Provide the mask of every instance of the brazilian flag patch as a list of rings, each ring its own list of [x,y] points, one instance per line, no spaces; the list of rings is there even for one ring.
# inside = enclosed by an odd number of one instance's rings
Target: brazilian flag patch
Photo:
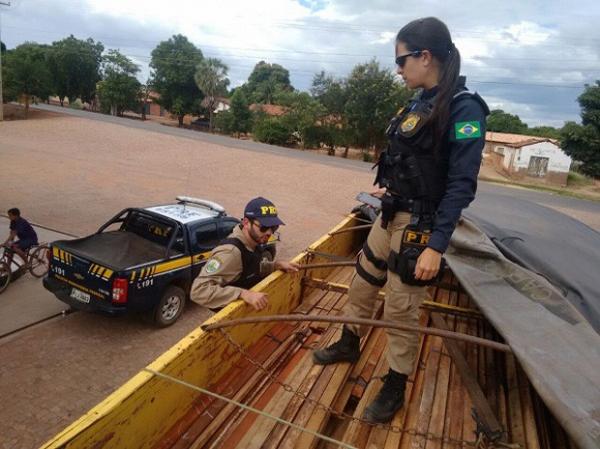
[[[455,123],[455,136],[457,140],[463,139],[476,138],[481,137],[481,127],[479,121],[469,121],[465,122],[461,122]]]

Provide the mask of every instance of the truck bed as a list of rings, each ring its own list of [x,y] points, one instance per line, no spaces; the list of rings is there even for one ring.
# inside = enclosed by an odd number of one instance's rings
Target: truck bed
[[[55,245],[73,254],[118,271],[165,258],[166,247],[150,241],[134,233],[125,231],[110,231],[74,240],[65,240],[56,242]]]
[[[326,346],[339,338],[342,325],[321,323],[280,323],[247,351],[244,356],[211,390],[285,420],[305,429],[325,435],[336,442],[327,441],[219,400],[201,394],[183,419],[178,421],[152,449],[249,448],[307,448],[330,449],[341,447],[392,449],[414,447],[476,447],[477,423],[472,415],[473,403],[461,377],[441,337],[421,335],[416,370],[409,379],[406,395],[406,405],[396,416],[390,426],[374,426],[359,420],[367,404],[371,402],[382,384],[381,379],[388,369],[385,351],[387,344],[384,329],[373,329],[362,341],[361,359],[353,365],[346,363],[328,366],[315,365],[312,360],[312,348]],[[507,440],[523,449],[537,449],[541,447],[535,422],[527,419],[535,416],[537,404],[529,383],[513,356],[482,347],[458,343],[472,372],[506,431]],[[322,315],[340,315],[347,298],[346,294],[317,289],[307,289],[304,300],[296,313]],[[474,319],[447,314],[445,318],[450,329],[466,334],[500,340],[494,329],[480,316]],[[435,303],[477,311],[476,307],[454,279],[450,279],[451,290],[436,289],[431,293]],[[354,272],[352,267],[338,270],[327,280],[337,285],[349,283]],[[419,325],[431,325],[431,311],[423,308]],[[240,351],[226,328],[223,334],[234,352]],[[520,391],[521,397],[516,398],[513,391]],[[378,317],[384,304],[381,300]]]

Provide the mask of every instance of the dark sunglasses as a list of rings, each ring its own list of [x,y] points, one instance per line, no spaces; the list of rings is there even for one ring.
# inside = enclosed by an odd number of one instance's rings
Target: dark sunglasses
[[[252,223],[257,225],[258,226],[261,233],[265,233],[269,230],[270,230],[274,233],[279,229],[279,225],[271,226],[266,226],[260,225],[260,223],[256,220],[252,220]]]
[[[403,68],[405,64],[408,57],[417,57],[421,55],[422,54],[422,50],[416,50],[405,54],[397,56],[395,60],[396,65],[400,67],[401,68]]]

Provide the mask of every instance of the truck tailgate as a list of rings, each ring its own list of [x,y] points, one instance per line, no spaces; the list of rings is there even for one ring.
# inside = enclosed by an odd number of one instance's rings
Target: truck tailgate
[[[88,304],[92,301],[104,301],[110,304],[111,298],[111,284],[114,271],[110,268],[90,261],[85,258],[62,249],[58,246],[52,246],[52,257],[48,277],[61,282],[71,287],[70,297],[84,304]]]

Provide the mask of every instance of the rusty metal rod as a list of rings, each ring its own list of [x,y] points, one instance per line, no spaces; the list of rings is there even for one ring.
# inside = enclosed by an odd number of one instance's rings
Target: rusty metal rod
[[[350,218],[356,220],[360,222],[366,223],[373,224],[373,221],[371,220],[356,216],[357,215],[344,215],[344,217]]]
[[[372,224],[368,224],[366,225],[360,225],[346,228],[333,232],[329,233],[330,236],[339,234],[344,233],[351,232],[355,230],[368,229],[372,227]]]
[[[460,333],[428,327],[396,324],[395,322],[342,316],[306,315],[291,314],[287,315],[280,315],[242,318],[200,326],[202,330],[207,331],[244,324],[287,321],[298,322],[322,322],[333,323],[352,324],[416,332],[458,340],[479,345],[503,352],[512,353],[510,346],[505,344],[490,340]]]
[[[300,265],[299,268],[301,270],[306,270],[316,268],[327,268],[334,267],[351,266],[355,266],[357,262],[353,261],[340,261],[338,262],[330,262],[320,263],[308,264]]]

